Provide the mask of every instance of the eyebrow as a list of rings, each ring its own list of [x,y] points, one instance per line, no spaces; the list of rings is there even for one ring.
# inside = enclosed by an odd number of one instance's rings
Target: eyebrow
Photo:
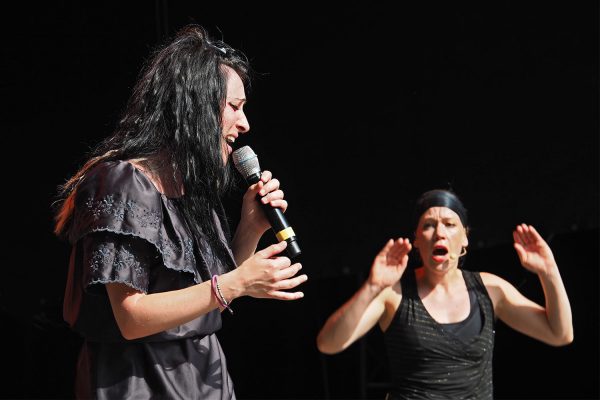
[[[454,216],[449,216],[447,217],[442,217],[438,219],[439,218],[433,217],[425,217],[423,218],[423,222],[436,221],[440,220],[444,221],[448,221],[450,220],[454,221],[458,219],[460,219]]]
[[[247,102],[247,99],[243,98],[237,98],[233,97],[235,98],[228,98],[227,101],[230,101],[235,100],[239,101],[243,103]]]

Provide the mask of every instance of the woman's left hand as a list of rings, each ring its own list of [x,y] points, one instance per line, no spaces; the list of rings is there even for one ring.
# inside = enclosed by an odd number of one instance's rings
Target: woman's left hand
[[[554,271],[557,267],[552,251],[546,242],[536,230],[533,226],[524,224],[519,224],[513,232],[514,246],[523,267],[532,272],[538,274],[546,274]]]
[[[288,204],[284,198],[284,194],[280,187],[280,183],[277,179],[273,178],[270,171],[266,170],[262,172],[260,181],[255,184],[250,186],[244,195],[243,200],[240,221],[240,225],[247,229],[253,230],[257,235],[261,235],[270,228],[270,224],[263,210],[261,204],[268,204],[272,207],[280,208],[284,212],[286,211]],[[260,196],[260,200],[257,200],[257,196]]]

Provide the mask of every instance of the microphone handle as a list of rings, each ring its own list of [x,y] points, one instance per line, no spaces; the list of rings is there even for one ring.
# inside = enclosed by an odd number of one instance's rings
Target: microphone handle
[[[283,240],[287,242],[286,252],[291,259],[302,253],[298,243],[295,233],[285,217],[281,209],[270,206],[272,205],[262,203],[260,195],[257,195],[257,200],[261,205],[276,237],[279,242]],[[250,185],[257,183],[260,179],[260,172],[251,175],[246,178],[247,183]]]

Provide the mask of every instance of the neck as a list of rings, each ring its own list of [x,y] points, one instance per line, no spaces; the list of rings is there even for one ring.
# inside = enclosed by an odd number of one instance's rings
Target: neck
[[[416,270],[417,278],[421,283],[431,289],[438,288],[442,288],[448,290],[458,282],[462,282],[462,272],[455,266],[445,270],[437,270],[422,266]]]

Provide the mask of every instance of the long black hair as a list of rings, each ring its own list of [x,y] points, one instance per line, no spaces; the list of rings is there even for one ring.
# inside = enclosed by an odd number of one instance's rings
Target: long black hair
[[[92,167],[103,161],[136,159],[160,154],[166,154],[174,172],[181,176],[186,193],[181,199],[182,211],[194,233],[207,239],[221,256],[225,252],[214,223],[213,211],[224,221],[221,197],[233,182],[233,170],[224,163],[222,157],[222,128],[221,113],[226,101],[226,72],[223,66],[229,66],[239,75],[248,90],[250,74],[247,58],[241,53],[221,41],[213,41],[203,27],[196,25],[188,25],[178,32],[172,40],[155,50],[142,70],[115,131],[92,150],[88,159],[82,168],[59,189],[59,209],[56,215],[55,233],[62,236],[68,231],[74,206],[74,195],[80,181]]]

